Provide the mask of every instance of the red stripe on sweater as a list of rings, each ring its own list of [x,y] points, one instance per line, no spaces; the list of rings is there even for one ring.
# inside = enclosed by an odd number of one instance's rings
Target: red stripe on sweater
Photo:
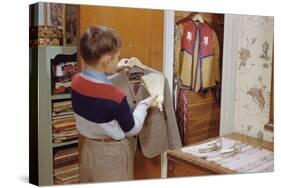
[[[81,94],[86,96],[98,98],[111,100],[117,102],[117,103],[121,103],[121,102],[125,96],[125,94],[122,89],[116,87],[112,85],[104,83],[99,83],[92,81],[87,80],[81,77],[79,72],[77,74],[73,76],[72,81],[72,89]]]

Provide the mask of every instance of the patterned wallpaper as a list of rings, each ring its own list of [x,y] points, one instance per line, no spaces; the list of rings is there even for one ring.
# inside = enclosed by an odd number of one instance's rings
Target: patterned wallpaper
[[[239,43],[237,69],[236,91],[235,98],[235,132],[237,132],[255,137],[262,136],[264,140],[273,141],[273,134],[264,130],[264,126],[269,120],[269,112],[270,96],[271,84],[273,43],[274,21],[274,17],[256,16],[239,16]]]

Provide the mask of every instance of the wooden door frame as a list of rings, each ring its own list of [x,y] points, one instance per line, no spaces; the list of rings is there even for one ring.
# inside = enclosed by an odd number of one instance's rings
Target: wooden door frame
[[[173,64],[174,44],[174,17],[175,11],[171,10],[164,10],[164,14],[163,43],[163,73],[166,78],[167,78],[171,95],[173,94]],[[161,178],[166,178],[167,176],[167,152],[164,152],[161,156]]]
[[[224,27],[224,36],[223,57],[222,84],[221,97],[221,101],[220,124],[220,135],[225,135],[234,132],[235,114],[235,100],[236,86],[237,68],[237,64],[239,57],[238,51],[240,34],[239,30],[239,15],[229,14],[225,14]]]

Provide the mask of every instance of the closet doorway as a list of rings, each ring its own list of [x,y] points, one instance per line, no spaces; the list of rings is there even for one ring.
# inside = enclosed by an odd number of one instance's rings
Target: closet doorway
[[[179,130],[183,146],[192,144],[203,141],[207,139],[219,136],[220,129],[221,93],[223,61],[224,25],[224,14],[205,13],[181,11],[174,11],[174,44],[173,85],[174,101],[177,117]]]

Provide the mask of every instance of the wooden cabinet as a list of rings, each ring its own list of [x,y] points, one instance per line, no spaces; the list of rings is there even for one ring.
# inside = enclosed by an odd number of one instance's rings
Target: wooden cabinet
[[[237,172],[221,166],[215,163],[206,160],[202,158],[200,158],[188,153],[185,153],[179,150],[176,150],[172,151],[168,151],[167,157],[168,159],[168,177],[173,177],[196,176],[213,175],[224,174],[233,174],[237,173]],[[232,139],[237,140],[257,146],[260,146],[259,141],[255,138],[250,137],[246,136],[242,136],[242,135],[237,133],[233,133],[225,136],[223,136]],[[269,142],[265,141],[264,140],[261,147],[268,150],[273,151],[273,144]],[[207,142],[213,139],[209,139],[209,140],[200,143],[202,143]]]
[[[209,169],[193,163],[188,161],[183,160],[179,157],[174,157],[174,156],[169,154],[168,157],[168,177],[178,177],[191,176],[195,176],[212,175],[219,174],[218,172],[212,169]]]
[[[215,175],[222,174],[231,174],[235,173],[235,172],[212,163],[200,158],[193,156],[190,154],[184,153],[180,151],[171,151],[167,153],[168,161],[168,177],[174,177],[195,176]]]
[[[219,136],[220,116],[220,108],[219,104],[216,100],[211,91],[204,93],[195,93],[192,91],[188,91],[188,97],[187,124],[187,133],[186,135],[187,145],[195,143],[211,138]]]
[[[121,57],[130,57],[134,56],[140,59],[142,62],[150,67],[162,72],[163,66],[163,31],[164,27],[163,23],[164,19],[163,20],[164,11],[160,10],[129,8],[106,7],[96,6],[80,5],[79,33],[78,36],[79,38],[85,32],[87,28],[93,25],[99,25],[108,26],[116,30],[120,34],[122,41]],[[83,62],[82,58],[78,59]]]

